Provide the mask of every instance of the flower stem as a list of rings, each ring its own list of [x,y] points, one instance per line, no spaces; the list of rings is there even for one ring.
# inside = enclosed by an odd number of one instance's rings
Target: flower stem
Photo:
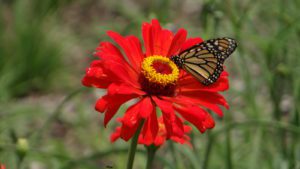
[[[132,169],[135,155],[136,150],[138,141],[138,138],[144,122],[144,120],[142,120],[139,125],[136,132],[131,141],[130,150],[129,148],[128,156],[127,165],[127,169]]]
[[[178,169],[181,165],[179,164],[178,155],[175,150],[175,147],[173,142],[169,142],[169,144],[172,156],[173,164],[175,165],[174,168],[174,169]]]
[[[232,153],[231,149],[232,151],[231,136],[231,132],[232,131],[228,130],[226,132],[226,142],[225,140],[226,144],[225,142],[226,146],[226,163],[227,167],[225,168],[229,169],[233,169],[232,158]],[[227,115],[225,119],[226,121],[224,122],[229,123],[231,122],[231,116],[229,115],[228,116]]]
[[[213,148],[214,138],[215,137],[211,136],[210,132],[207,132],[207,136],[208,136],[207,140],[207,144],[205,150],[204,160],[203,162],[202,169],[206,169],[209,168],[209,162],[212,149]]]
[[[151,169],[152,167],[153,162],[155,155],[155,153],[158,147],[155,146],[155,145],[151,145],[146,147],[147,149],[147,162],[146,169]]]

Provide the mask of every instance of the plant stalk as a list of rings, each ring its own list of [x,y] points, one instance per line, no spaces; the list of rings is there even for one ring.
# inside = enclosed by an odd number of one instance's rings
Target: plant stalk
[[[143,125],[144,121],[141,121],[138,127],[136,132],[131,141],[130,149],[129,149],[128,153],[127,168],[128,169],[132,169],[135,155],[136,150],[138,141],[138,138]]]
[[[156,151],[158,147],[155,146],[155,145],[151,145],[146,147],[147,149],[147,162],[146,169],[151,169],[153,164],[154,159]]]

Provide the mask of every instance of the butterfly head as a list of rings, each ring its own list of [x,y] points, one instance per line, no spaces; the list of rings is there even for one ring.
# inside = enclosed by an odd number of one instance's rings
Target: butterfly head
[[[182,68],[183,64],[184,64],[184,60],[177,55],[172,56],[170,59],[179,67],[177,68]]]

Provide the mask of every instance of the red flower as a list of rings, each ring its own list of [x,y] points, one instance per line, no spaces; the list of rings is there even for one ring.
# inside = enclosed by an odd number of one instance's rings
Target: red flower
[[[168,138],[167,135],[167,131],[162,117],[158,118],[158,132],[155,138],[154,139],[146,137],[150,135],[143,135],[148,132],[144,132],[140,133],[138,140],[138,144],[142,144],[147,146],[152,145],[159,146],[163,145],[166,140],[170,139],[174,141],[175,142],[182,144],[187,144],[191,147],[192,146],[190,142],[190,138],[187,134],[193,129],[191,127],[187,125],[183,125],[184,134],[183,137],[179,137],[175,135]],[[111,136],[111,142],[113,142],[120,138],[122,134],[127,132],[124,127],[117,127],[115,131]],[[119,119],[119,121],[122,121],[122,119]],[[147,128],[144,128],[144,130],[147,130]]]
[[[227,90],[229,86],[227,78],[228,74],[224,71],[218,80],[214,83],[208,86],[203,85],[184,71],[179,69],[169,58],[190,47],[203,41],[201,38],[192,38],[186,39],[187,33],[185,29],[180,29],[175,35],[170,31],[162,28],[157,20],[152,20],[152,23],[144,23],[142,26],[142,33],[146,52],[143,53],[140,41],[134,36],[128,36],[124,37],[115,32],[109,31],[107,33],[123,50],[124,56],[120,50],[113,44],[109,42],[102,42],[96,50],[95,55],[99,59],[92,62],[90,66],[87,70],[82,82],[84,86],[107,89],[107,93],[101,98],[97,102],[95,107],[97,111],[105,113],[104,120],[105,127],[115,114],[121,105],[130,100],[135,99],[136,103],[130,106],[126,111],[121,120],[122,125],[121,130],[120,137],[126,141],[130,139],[136,131],[138,126],[143,118],[145,121],[141,135],[150,143],[154,143],[159,133],[159,125],[157,117],[156,107],[160,108],[163,121],[166,131],[166,138],[168,139],[173,137],[184,138],[184,126],[182,121],[179,116],[196,126],[200,132],[214,127],[214,121],[207,109],[214,111],[217,115],[222,116],[222,111],[219,106],[229,107],[226,100],[217,92]]]
[[[6,169],[5,165],[4,165],[0,163],[0,169]]]

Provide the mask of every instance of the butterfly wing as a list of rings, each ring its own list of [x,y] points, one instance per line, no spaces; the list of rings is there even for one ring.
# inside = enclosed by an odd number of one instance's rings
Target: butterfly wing
[[[223,70],[223,64],[225,59],[229,57],[230,53],[231,55],[237,46],[236,41],[230,38],[219,38],[217,39],[213,39],[205,41],[190,48],[180,53],[179,56],[182,59],[183,63],[181,67],[195,77],[199,81],[204,85],[208,85],[214,83],[219,77]]]

